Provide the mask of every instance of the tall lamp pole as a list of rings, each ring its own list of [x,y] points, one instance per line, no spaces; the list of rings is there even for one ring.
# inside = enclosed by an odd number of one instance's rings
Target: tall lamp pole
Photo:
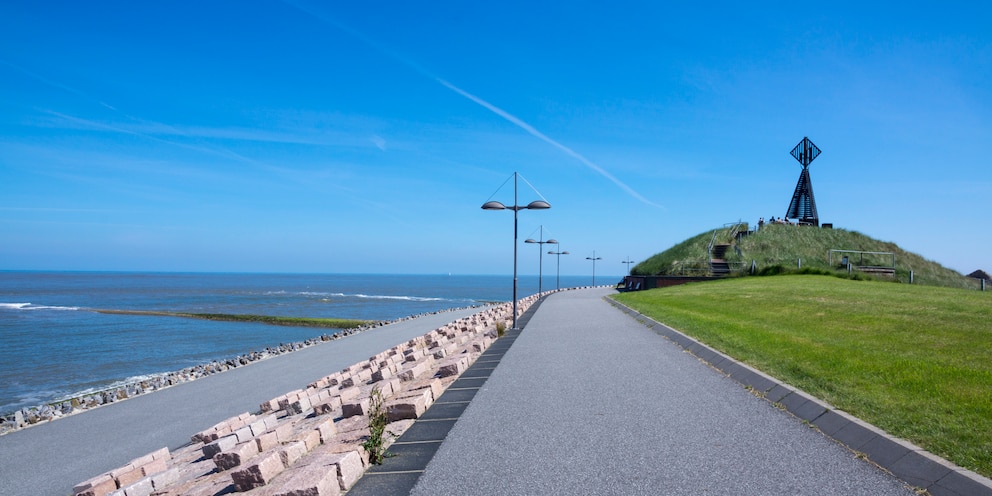
[[[511,206],[507,206],[500,202],[496,201],[488,201],[482,205],[482,209],[487,210],[512,210],[514,213],[514,232],[513,242],[514,246],[513,257],[513,306],[512,329],[517,331],[517,289],[518,283],[517,268],[518,210],[533,209],[537,210],[552,208],[548,202],[541,200],[536,200],[531,202],[527,205],[521,206],[517,204],[517,181],[518,173],[514,172],[513,176],[514,180],[514,204]]]
[[[550,255],[557,255],[556,285],[556,289],[560,289],[560,255],[566,255],[571,254],[567,251],[548,251],[547,253]]]
[[[626,264],[627,266],[628,275],[630,275],[630,265],[637,262],[631,261],[628,255],[627,260],[620,262]]]
[[[593,257],[586,257],[587,260],[592,260],[593,263],[592,268],[593,268],[592,273],[592,286],[595,286],[595,264],[597,260],[601,260],[603,258],[599,257],[595,257],[595,249],[594,252]]]
[[[539,295],[543,293],[543,244],[558,244],[558,241],[554,239],[543,240],[543,224],[540,227],[540,240],[528,239],[524,241],[525,243],[538,244],[539,246],[539,289],[538,293]]]

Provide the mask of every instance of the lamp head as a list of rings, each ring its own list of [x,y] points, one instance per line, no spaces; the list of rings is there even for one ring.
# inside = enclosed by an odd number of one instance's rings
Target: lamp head
[[[548,209],[552,207],[548,202],[540,200],[536,200],[529,203],[526,208],[529,209]]]
[[[482,209],[487,210],[505,210],[507,207],[500,202],[496,201],[489,201],[482,205]]]

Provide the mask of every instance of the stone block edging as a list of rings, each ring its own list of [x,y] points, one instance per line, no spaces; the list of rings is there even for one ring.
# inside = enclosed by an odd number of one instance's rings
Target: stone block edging
[[[974,472],[958,466],[907,441],[896,437],[790,385],[784,383],[712,348],[611,298],[605,297],[609,303],[651,329],[675,343],[712,367],[774,404],[779,405],[791,414],[813,425],[826,436],[853,451],[866,456],[869,460],[908,484],[924,489],[932,496],[992,496],[992,480]]]
[[[421,416],[457,377],[498,338],[497,324],[506,324],[512,316],[512,301],[488,306],[471,316],[463,317],[319,379],[305,386],[259,404],[259,410],[231,417],[191,436],[189,443],[171,452],[166,447],[73,486],[74,496],[206,496],[251,491],[272,496],[333,495],[348,491],[369,467],[369,455],[362,443],[368,437],[368,411],[373,389],[379,388],[389,420],[387,429],[396,435],[385,442],[386,448]],[[518,313],[522,314],[543,295],[532,295],[518,300]]]

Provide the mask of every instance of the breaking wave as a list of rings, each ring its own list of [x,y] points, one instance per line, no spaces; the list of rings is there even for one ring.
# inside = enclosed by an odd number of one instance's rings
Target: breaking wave
[[[58,306],[36,305],[29,303],[0,303],[0,309],[15,310],[55,310],[76,311],[81,309],[80,307]]]

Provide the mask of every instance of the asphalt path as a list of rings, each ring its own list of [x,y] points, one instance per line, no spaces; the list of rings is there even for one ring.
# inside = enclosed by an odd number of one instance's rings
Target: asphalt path
[[[411,492],[415,495],[544,495],[567,494],[682,495],[779,495],[834,494],[876,496],[915,494],[901,482],[791,416],[751,393],[603,300],[612,290],[596,288],[563,292],[548,296],[455,424]]]
[[[261,403],[307,384],[458,319],[482,311],[475,308],[426,315],[394,323],[199,379],[0,436],[0,495],[7,496],[71,494],[75,484],[123,465],[133,459],[164,447],[174,450],[189,443],[191,435],[238,414],[258,411]]]

